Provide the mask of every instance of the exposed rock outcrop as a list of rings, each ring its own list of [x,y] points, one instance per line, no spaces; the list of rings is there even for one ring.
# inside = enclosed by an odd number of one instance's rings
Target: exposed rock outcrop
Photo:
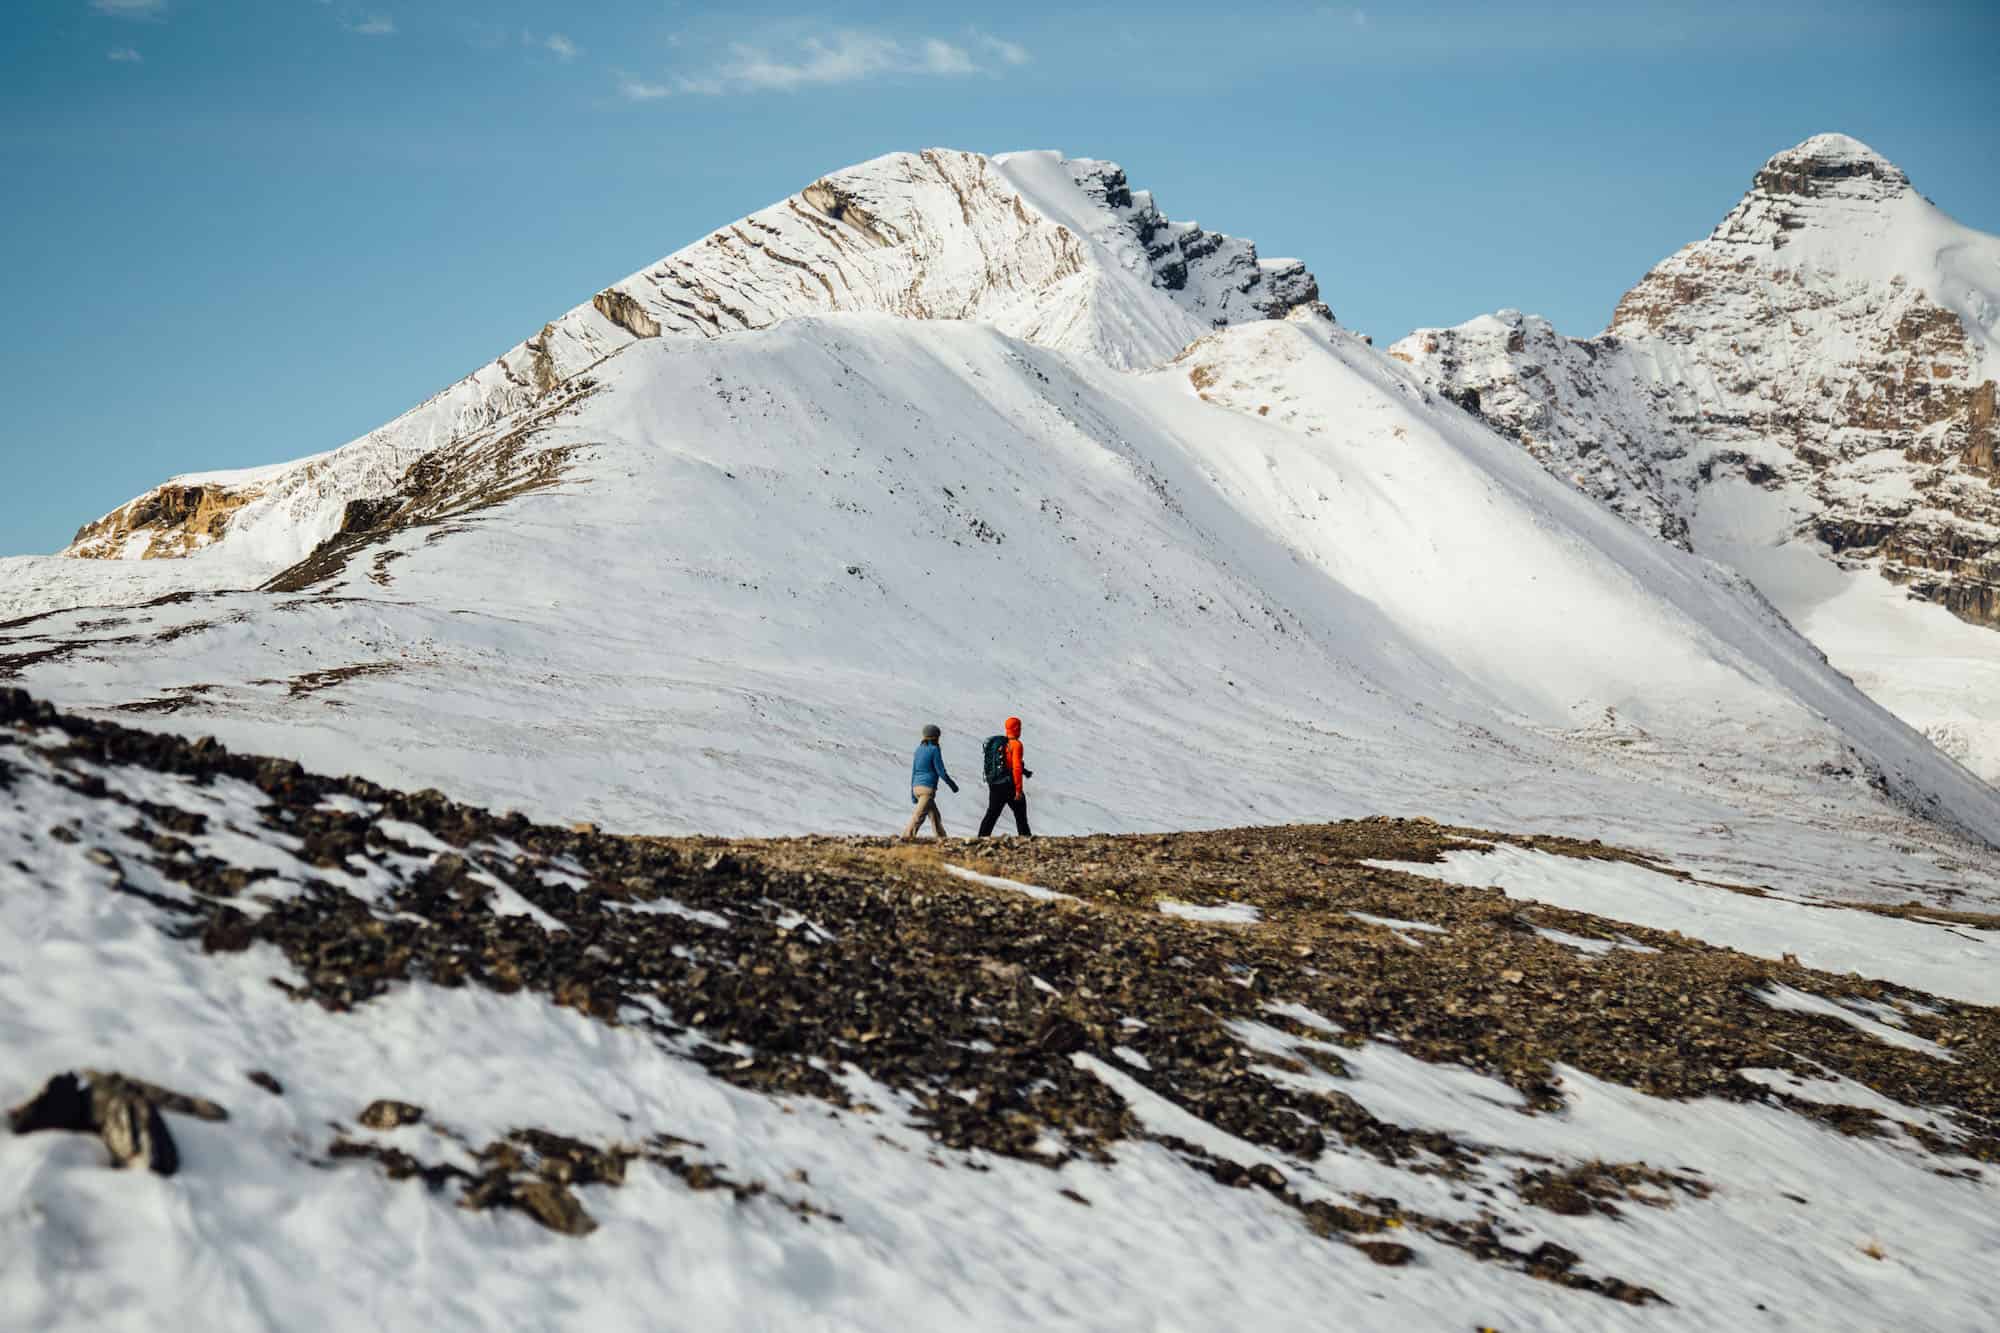
[[[84,1070],[55,1075],[31,1098],[8,1111],[9,1128],[16,1134],[55,1131],[94,1133],[104,1144],[114,1167],[142,1167],[167,1177],[179,1170],[180,1154],[162,1113],[170,1111],[212,1121],[226,1120],[227,1112],[216,1103],[114,1073]]]
[[[608,288],[593,298],[593,306],[603,315],[638,338],[654,338],[660,336],[661,325],[626,293]]]
[[[1159,210],[1150,191],[1132,191],[1125,171],[1114,163],[1077,159],[1065,164],[1085,196],[1099,202],[1138,240],[1158,286],[1185,296],[1216,327],[1250,318],[1282,319],[1300,307],[1314,307],[1330,318],[1320,299],[1317,281],[1297,259],[1260,259],[1253,241],[1205,231],[1197,222],[1173,222]]]
[[[253,485],[234,487],[221,483],[172,482],[152,490],[78,530],[67,553],[84,558],[154,559],[187,556],[222,538],[236,512],[263,492],[261,487]]]

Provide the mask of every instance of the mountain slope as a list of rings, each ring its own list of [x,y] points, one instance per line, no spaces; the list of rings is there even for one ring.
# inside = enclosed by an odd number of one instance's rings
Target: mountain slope
[[[1132,376],[975,326],[848,314],[708,340],[643,340],[604,362],[545,418],[496,425],[563,459],[557,480],[492,508],[384,523],[259,593],[212,593],[138,609],[48,614],[0,632],[20,680],[77,706],[128,711],[179,729],[552,817],[590,817],[618,827],[729,832],[864,829],[900,822],[907,736],[937,720],[961,769],[1002,715],[1028,715],[1043,831],[1191,827],[1423,807],[1464,819],[1500,815],[1662,847],[1726,874],[1736,832],[1768,820],[1800,883],[1823,883],[1877,829],[1858,881],[1951,884],[1966,846],[1909,818],[1919,811],[1983,840],[2000,827],[1997,798],[1841,682],[1739,582],[1613,521],[1360,343],[1311,317],[1220,331],[1160,371]],[[946,817],[964,831],[964,797]]]
[[[1960,226],[1917,193],[1900,170],[1854,139],[1824,134],[1772,158],[1712,235],[1662,262],[1622,299],[1604,335],[1565,339],[1544,321],[1508,310],[1449,330],[1420,330],[1389,349],[1438,389],[1516,439],[1549,468],[1648,530],[1736,566],[1868,690],[1989,778],[2000,773],[2000,641],[1957,624],[1927,602],[1973,626],[1994,627],[2000,501],[1994,497],[1995,385],[2000,373],[2000,239]]]

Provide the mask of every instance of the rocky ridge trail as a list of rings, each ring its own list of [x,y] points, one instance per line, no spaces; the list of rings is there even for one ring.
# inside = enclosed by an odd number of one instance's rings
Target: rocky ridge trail
[[[940,1169],[981,1172],[1005,1158],[1044,1166],[1070,1206],[1090,1206],[1063,1167],[1097,1163],[1114,1186],[1122,1153],[1145,1142],[1223,1186],[1259,1192],[1295,1224],[1381,1264],[1431,1266],[1456,1255],[1629,1304],[1682,1303],[1697,1293],[1630,1267],[1618,1231],[1653,1213],[1697,1233],[1723,1201],[1755,1187],[1690,1163],[1698,1143],[1619,1160],[1565,1141],[1564,1123],[1607,1093],[1666,1108],[1737,1103],[1821,1137],[1879,1142],[1910,1176],[1983,1192],[2000,1144],[2000,1015],[1862,976],[1839,976],[1386,867],[1503,845],[1580,862],[1650,866],[1645,857],[1599,844],[1452,828],[1415,818],[1203,833],[900,845],[885,839],[639,839],[568,830],[192,742],[72,717],[10,690],[0,703],[0,869],[14,895],[32,895],[85,873],[106,905],[127,902],[195,959],[254,958],[293,1000],[366,1025],[373,1007],[414,986],[527,996],[647,1038],[720,1081],[796,1112],[911,1126]],[[480,1145],[419,1088],[342,1089],[355,1122],[322,1128],[298,1149],[312,1164],[367,1164],[477,1208],[508,1207],[566,1234],[593,1233],[597,1195],[646,1162],[697,1190],[721,1188],[837,1227],[850,1202],[753,1160],[715,1161],[698,1123],[631,1124],[626,1138],[591,1141],[563,1125],[519,1126]],[[1521,1137],[1455,1129],[1443,1089],[1476,1085]],[[1437,1106],[1383,1103],[1374,1083],[1394,1075],[1439,1094]],[[59,1070],[18,1070],[11,1102]],[[2000,922],[1960,913],[1960,929],[1993,930]],[[205,1092],[250,1074],[212,1069]],[[1686,880],[1687,893],[1728,895],[1731,888]]]

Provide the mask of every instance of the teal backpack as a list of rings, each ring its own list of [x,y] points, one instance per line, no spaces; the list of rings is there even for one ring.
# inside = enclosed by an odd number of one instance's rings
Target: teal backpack
[[[983,772],[985,782],[990,786],[1005,784],[1012,786],[1013,776],[1008,766],[1006,756],[1007,738],[1003,735],[994,735],[985,740],[983,752]]]

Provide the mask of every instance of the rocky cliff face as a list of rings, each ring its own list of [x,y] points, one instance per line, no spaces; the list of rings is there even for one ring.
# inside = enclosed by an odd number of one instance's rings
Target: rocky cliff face
[[[1390,349],[1433,385],[1520,442],[1552,469],[1660,536],[1686,545],[1708,487],[1736,478],[1781,494],[1797,515],[1791,537],[1850,567],[1863,566],[1974,623],[2000,628],[2000,475],[1995,469],[1995,377],[2000,368],[2000,240],[1957,225],[1916,192],[1903,172],[1853,138],[1822,134],[1770,159],[1712,234],[1659,264],[1619,302],[1608,331],[1592,339],[1564,338],[1541,320],[1506,311],[1448,330],[1419,330]]]
[[[765,327],[802,315],[851,312],[986,322],[1010,334],[1126,368],[1157,365],[1215,326],[1309,309],[1325,315],[1313,277],[1296,260],[1261,260],[1252,243],[1168,219],[1114,164],[1044,152],[990,157],[950,149],[893,154],[830,175],[606,288],[488,365],[377,431],[325,456],[258,474],[254,485],[228,478],[178,478],[85,527],[65,555],[102,558],[183,557],[227,539],[270,570],[290,564],[342,531],[349,504],[393,495],[419,458],[475,437],[638,340],[662,337],[710,338]]]
[[[169,559],[194,553],[219,539],[236,511],[262,494],[257,484],[224,485],[196,483],[169,483],[142,495],[100,519],[79,528],[68,551],[83,558]]]

